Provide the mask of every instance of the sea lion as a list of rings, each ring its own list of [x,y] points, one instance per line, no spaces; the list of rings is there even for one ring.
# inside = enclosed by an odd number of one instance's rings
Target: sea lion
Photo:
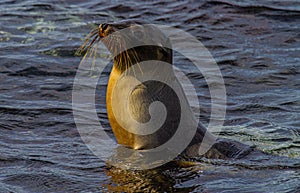
[[[158,81],[149,81],[143,82],[134,88],[130,93],[128,100],[130,114],[135,121],[142,123],[147,123],[153,115],[149,114],[149,108],[154,101],[160,101],[165,105],[166,111],[166,119],[159,129],[152,133],[147,135],[139,134],[138,128],[133,126],[125,120],[126,128],[118,122],[116,116],[121,117],[126,115],[123,107],[116,105],[119,100],[123,100],[123,94],[127,92],[131,83],[130,81],[123,83],[123,87],[118,87],[118,93],[114,94],[115,89],[124,72],[131,73],[130,77],[137,78],[134,73],[139,70],[138,64],[144,61],[158,61],[170,64],[173,62],[173,52],[168,38],[158,29],[154,26],[148,26],[146,30],[142,23],[134,21],[121,21],[123,22],[108,23],[100,24],[97,30],[92,31],[91,37],[94,37],[88,47],[92,46],[95,41],[103,41],[105,45],[114,56],[114,64],[111,71],[107,89],[106,99],[108,118],[112,129],[118,143],[127,147],[138,150],[155,148],[167,142],[175,133],[180,121],[183,119],[188,132],[190,127],[196,126],[196,130],[191,140],[185,149],[181,154],[188,157],[201,156],[199,149],[201,145],[209,145],[210,149],[203,155],[209,158],[240,158],[245,156],[254,150],[253,148],[238,142],[225,139],[220,139],[209,133],[203,124],[197,122],[195,117],[189,106],[180,84],[172,70],[172,66],[166,67],[168,72],[165,77],[171,84],[179,89],[179,95],[173,92],[170,86]],[[154,63],[150,71],[140,73],[152,74],[163,73],[160,67],[161,63]],[[143,46],[136,47],[124,50],[122,49],[132,42],[141,42]],[[130,30],[126,35],[114,33],[126,28]],[[185,109],[183,114],[180,113],[183,105]],[[205,135],[205,144],[202,143]]]

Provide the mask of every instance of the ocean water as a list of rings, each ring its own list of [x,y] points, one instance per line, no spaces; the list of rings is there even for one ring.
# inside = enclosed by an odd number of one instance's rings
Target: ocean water
[[[42,1],[26,0],[2,0],[0,6],[0,192],[300,192],[300,21],[300,2],[296,0],[278,1],[274,0],[254,1],[249,0],[183,1],[178,2],[157,0],[149,2],[139,1],[116,1],[46,0]],[[72,107],[72,91],[74,78],[82,56],[75,56],[75,52],[81,45],[86,35],[101,23],[111,21],[118,21],[125,19],[139,19],[150,23],[168,25],[184,30],[202,42],[216,60],[225,81],[227,96],[227,115],[220,136],[255,145],[259,149],[275,156],[265,161],[258,160],[254,157],[249,160],[214,160],[202,159],[193,165],[185,167],[164,167],[146,171],[135,171],[123,170],[110,166],[91,152],[82,140],[74,122]],[[176,54],[173,61],[180,65],[196,86],[201,108],[200,120],[207,125],[210,114],[210,99],[205,80],[201,74],[194,72],[189,63],[183,56]],[[104,73],[98,87],[97,108],[99,120],[108,125],[104,98],[109,66]],[[106,132],[111,133],[108,126]]]

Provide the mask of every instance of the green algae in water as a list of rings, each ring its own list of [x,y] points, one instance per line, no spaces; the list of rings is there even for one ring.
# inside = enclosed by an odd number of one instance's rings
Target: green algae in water
[[[28,34],[32,34],[33,35],[40,32],[44,34],[54,31],[55,31],[56,27],[55,28],[55,23],[52,21],[44,21],[44,18],[37,18],[37,22],[30,26],[18,28],[20,31],[20,29],[24,29]]]
[[[2,42],[6,41],[6,42],[10,41],[12,34],[8,32],[2,31],[0,31],[0,42]]]

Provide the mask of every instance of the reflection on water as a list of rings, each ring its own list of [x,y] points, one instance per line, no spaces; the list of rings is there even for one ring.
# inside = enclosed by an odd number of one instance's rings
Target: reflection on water
[[[1,1],[0,40],[0,91],[0,169],[0,192],[78,192],[82,191],[103,192],[109,191],[196,192],[252,192],[256,190],[263,192],[300,192],[300,163],[298,159],[300,155],[300,129],[299,114],[300,110],[299,53],[300,4],[297,0],[279,1],[274,0],[258,1],[243,0],[237,1],[194,1],[170,2],[158,0],[153,2],[130,1],[124,5],[107,1],[65,1],[61,0],[51,1],[20,1],[7,0]],[[220,135],[250,144],[254,144],[260,149],[277,156],[256,157],[246,160],[199,160],[179,166],[170,164],[157,169],[146,171],[126,171],[111,167],[93,155],[81,140],[73,120],[71,104],[71,97],[73,80],[81,58],[73,56],[86,34],[97,25],[106,21],[122,20],[126,18],[137,18],[152,23],[172,25],[189,32],[200,40],[209,50],[217,61],[223,75],[228,95],[227,115],[224,129]],[[175,55],[175,61],[188,75],[193,83],[197,85],[201,108],[200,120],[206,125],[210,114],[210,99],[206,84],[201,74],[194,72],[186,59],[179,55]],[[105,88],[109,68],[100,81],[97,109],[102,122],[108,124],[105,109]]]

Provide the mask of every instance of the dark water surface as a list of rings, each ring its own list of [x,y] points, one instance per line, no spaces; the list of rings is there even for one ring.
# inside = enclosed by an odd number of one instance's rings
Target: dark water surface
[[[105,192],[110,191],[139,192],[300,192],[300,20],[300,2],[296,0],[279,1],[275,0],[255,1],[248,0],[230,1],[184,1],[178,2],[157,0],[152,2],[134,1],[127,1],[123,4],[117,1],[91,1],[75,0],[71,1],[53,0],[38,1],[26,0],[2,0],[0,4],[0,162],[0,192]],[[73,82],[81,57],[74,56],[75,51],[81,44],[86,34],[100,23],[108,21],[116,21],[129,18],[141,19],[151,23],[171,25],[187,31],[200,40],[209,50],[216,60],[222,72],[226,86],[228,98],[227,114],[222,136],[251,144],[256,144],[257,148],[276,155],[268,160],[213,160],[201,160],[197,165],[182,168],[170,167],[141,172],[127,171],[109,167],[92,153],[82,141],[74,123],[72,112],[72,90]],[[203,77],[188,68],[188,62],[180,56],[175,56],[175,62],[182,64],[191,79],[198,83],[200,103],[202,107],[200,119],[206,124],[209,117],[209,94]],[[107,123],[103,98],[100,97],[97,108],[101,119]],[[103,88],[100,92],[105,93],[105,83],[101,83]]]

